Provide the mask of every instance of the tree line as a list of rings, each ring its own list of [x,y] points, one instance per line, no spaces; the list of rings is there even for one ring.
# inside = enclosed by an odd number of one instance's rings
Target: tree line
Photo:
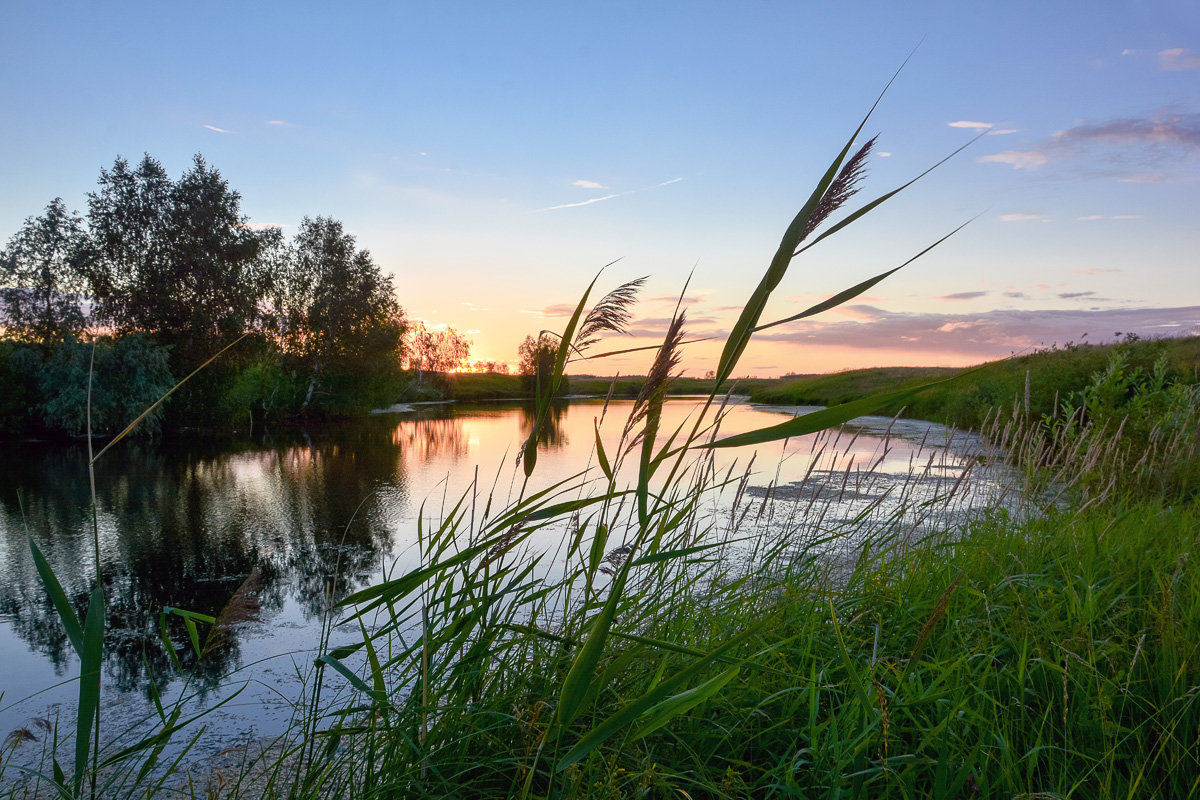
[[[407,319],[390,279],[337,219],[306,216],[290,240],[279,227],[255,227],[241,210],[241,195],[198,154],[185,174],[173,181],[160,162],[147,155],[136,166],[121,158],[101,173],[83,214],[70,212],[58,197],[39,216],[29,218],[0,253],[0,381],[7,388],[0,403],[0,431],[13,433],[41,429],[82,432],[88,374],[92,375],[93,428],[107,431],[123,425],[165,391],[234,341],[238,344],[177,391],[160,421],[174,427],[226,427],[230,421],[298,415],[342,415],[394,402],[412,378],[405,370],[444,372],[469,356],[469,342],[452,329],[433,332]]]

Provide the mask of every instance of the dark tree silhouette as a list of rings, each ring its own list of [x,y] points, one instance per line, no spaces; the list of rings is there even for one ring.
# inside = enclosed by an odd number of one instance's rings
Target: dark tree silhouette
[[[77,335],[85,326],[84,310],[88,288],[87,274],[94,256],[81,217],[68,211],[61,198],[55,198],[40,217],[29,217],[0,254],[0,315],[8,337],[24,341],[50,344]]]
[[[89,194],[88,222],[98,256],[92,275],[92,288],[100,316],[120,331],[141,331],[172,347],[172,363],[178,373],[191,370],[224,343],[246,331],[254,322],[270,278],[268,265],[260,258],[264,243],[280,236],[278,230],[256,231],[249,228],[240,209],[240,195],[197,154],[190,170],[173,183],[160,163],[147,155],[135,168],[119,157],[110,170],[101,170],[98,191]]]

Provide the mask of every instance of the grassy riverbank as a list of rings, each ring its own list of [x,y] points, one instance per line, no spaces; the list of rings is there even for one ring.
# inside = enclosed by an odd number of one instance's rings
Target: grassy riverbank
[[[1127,369],[1148,372],[1162,358],[1169,379],[1193,383],[1200,381],[1200,337],[1193,336],[1169,339],[1149,340],[1130,339],[1123,343],[1102,345],[1080,344],[988,363],[963,377],[886,408],[882,413],[895,414],[903,407],[905,416],[942,422],[965,428],[978,428],[994,407],[1011,407],[1014,402],[1025,403],[1027,380],[1030,412],[1039,417],[1053,413],[1058,402],[1085,388],[1094,373],[1104,369],[1116,351],[1125,354]],[[754,403],[833,405],[875,393],[909,388],[954,374],[960,370],[936,368],[879,368],[848,371],[751,388],[746,392]]]

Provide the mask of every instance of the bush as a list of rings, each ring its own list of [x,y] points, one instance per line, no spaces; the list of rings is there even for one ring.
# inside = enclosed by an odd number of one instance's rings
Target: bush
[[[39,419],[38,411],[41,402],[37,376],[41,368],[41,358],[33,348],[10,341],[0,341],[0,386],[4,387],[0,395],[0,436],[18,436],[31,433],[38,425]]]
[[[168,365],[168,349],[138,333],[115,338],[100,338],[93,344],[76,341],[65,341],[51,350],[39,380],[42,420],[48,428],[74,435],[85,433],[88,428],[88,403],[89,373],[91,378],[91,428],[94,433],[117,433],[156,401],[175,384]],[[134,433],[157,434],[162,414],[161,405],[139,425]]]

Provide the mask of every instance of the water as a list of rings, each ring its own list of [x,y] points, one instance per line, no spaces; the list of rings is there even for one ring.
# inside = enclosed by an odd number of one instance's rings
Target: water
[[[167,698],[193,693],[195,707],[212,707],[240,687],[242,692],[208,718],[209,735],[222,745],[277,734],[286,728],[319,639],[326,595],[340,596],[378,580],[385,570],[408,570],[420,564],[416,545],[418,515],[436,519],[473,486],[475,513],[502,506],[521,487],[515,457],[532,424],[531,412],[517,403],[443,405],[237,440],[121,444],[96,464],[96,490],[101,569],[108,604],[102,711],[106,731],[148,730],[151,686]],[[752,472],[716,501],[712,513],[745,530],[776,536],[796,528],[797,515],[827,528],[853,521],[862,533],[864,512],[887,518],[906,502],[913,533],[945,524],[974,505],[989,505],[1003,488],[995,475],[970,481],[970,493],[957,479],[972,464],[980,442],[929,423],[863,417],[838,437],[805,437],[752,450],[718,450],[717,473],[741,476],[753,457]],[[37,575],[27,542],[36,540],[81,616],[96,572],[85,446],[8,444],[0,473],[0,737],[34,718],[72,720],[78,663]],[[259,604],[208,650],[189,684],[169,678],[170,655],[158,636],[159,614],[166,605],[216,615],[250,575]],[[594,422],[605,409],[601,401],[577,400],[561,407],[538,461],[534,484],[542,486],[593,466]],[[801,409],[732,405],[721,427],[723,435],[775,424]],[[631,403],[618,400],[607,409],[603,439],[612,455]],[[682,398],[666,403],[662,431],[672,431],[698,410],[698,400]],[[172,633],[186,660],[190,644],[178,625]],[[550,530],[533,545],[553,549]],[[952,502],[921,503],[953,491]],[[334,642],[354,636],[335,631]]]

